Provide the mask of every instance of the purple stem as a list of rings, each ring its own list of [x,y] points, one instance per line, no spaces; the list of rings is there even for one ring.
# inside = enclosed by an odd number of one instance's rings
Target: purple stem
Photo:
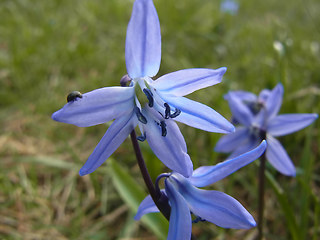
[[[258,236],[257,240],[262,240],[263,238],[263,229],[264,209],[264,203],[265,183],[265,174],[266,156],[264,152],[263,154],[260,158],[259,175],[259,181],[258,190],[259,194],[258,201]],[[266,132],[262,130],[261,129],[260,136],[262,140],[266,140]]]
[[[265,153],[261,156],[260,160],[259,173],[259,197],[258,202],[259,200],[258,213],[258,240],[262,240],[263,238],[263,229],[264,203],[265,182],[265,166],[266,160]]]
[[[171,209],[168,203],[168,201],[161,201],[161,198],[162,194],[157,192],[155,188],[144,161],[136,136],[135,130],[133,130],[130,135],[133,146],[137,160],[139,167],[145,183],[150,194],[154,202],[162,214],[169,220],[170,218],[170,213]]]

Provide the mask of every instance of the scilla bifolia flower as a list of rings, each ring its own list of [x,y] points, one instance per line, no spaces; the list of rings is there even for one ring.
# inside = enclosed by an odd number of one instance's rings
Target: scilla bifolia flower
[[[234,157],[255,147],[262,139],[266,139],[268,144],[266,152],[266,157],[270,164],[280,172],[285,175],[291,176],[295,176],[296,172],[295,168],[287,153],[279,141],[275,137],[283,136],[299,130],[311,124],[318,116],[317,114],[287,114],[277,115],[281,107],[283,94],[283,86],[279,83],[272,91],[268,90],[263,90],[258,97],[251,93],[243,91],[239,91],[229,92],[225,97],[229,104],[233,117],[233,122],[240,124],[234,133],[224,136],[218,141],[215,150],[219,152],[233,152],[229,157]]]
[[[230,13],[232,15],[233,15],[237,14],[239,7],[239,3],[237,1],[233,0],[223,0],[220,5],[220,10],[221,12]]]
[[[220,163],[214,166],[202,166],[195,170],[190,178],[186,178],[178,173],[174,172],[170,174],[161,174],[156,181],[158,184],[159,178],[165,177],[165,189],[161,191],[163,198],[167,198],[171,207],[168,237],[167,239],[171,240],[182,239],[186,240],[191,238],[192,223],[200,221],[208,221],[224,228],[247,229],[256,226],[255,221],[248,211],[235,199],[228,195],[219,191],[198,189],[197,187],[204,187],[214,183],[222,179],[258,158],[266,150],[266,143],[264,140],[258,147],[249,152],[235,158]],[[149,195],[141,202],[134,220],[139,220],[145,214],[159,211]]]
[[[84,127],[100,124],[115,119],[79,173],[85,175],[93,172],[112,154],[138,124],[141,134],[137,139],[142,141],[146,139],[155,154],[167,167],[187,177],[191,175],[193,168],[184,139],[177,125],[173,120],[207,131],[213,132],[228,133],[234,131],[233,125],[212,109],[202,104],[182,97],[199,89],[214,85],[220,82],[227,68],[220,68],[216,70],[208,69],[187,69],[171,73],[163,76],[154,81],[150,78],[155,76],[159,70],[161,58],[161,39],[160,26],[156,10],[151,0],[136,0],[134,4],[131,18],[127,30],[125,53],[126,64],[128,75],[127,79],[130,83],[128,87],[108,87],[95,90],[84,94],[69,101],[64,107],[51,116],[54,120]]]

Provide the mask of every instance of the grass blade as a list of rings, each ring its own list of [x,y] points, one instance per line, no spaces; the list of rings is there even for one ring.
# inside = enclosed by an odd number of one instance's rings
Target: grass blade
[[[294,212],[288,200],[286,195],[283,190],[271,174],[267,171],[265,173],[268,181],[275,193],[279,203],[285,216],[288,226],[290,232],[293,240],[299,240],[299,231]]]
[[[129,173],[118,164],[114,161],[112,159],[109,163],[109,171],[113,180],[115,186],[121,197],[126,203],[133,212],[136,212],[141,201],[145,198],[146,194],[142,187],[131,177]],[[162,215],[158,214],[147,214],[142,219],[143,224],[151,230],[160,239],[166,239],[167,235],[168,227],[168,223],[166,219]]]

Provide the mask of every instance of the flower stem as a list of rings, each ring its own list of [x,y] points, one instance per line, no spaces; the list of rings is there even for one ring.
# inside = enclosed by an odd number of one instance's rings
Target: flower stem
[[[137,139],[136,135],[135,130],[133,130],[130,135],[133,146],[137,160],[139,167],[145,183],[150,194],[154,202],[162,214],[169,220],[170,218],[170,213],[171,209],[168,203],[168,201],[161,201],[161,194],[157,193],[151,178],[148,171],[144,160]]]
[[[266,157],[266,153],[264,152],[260,158],[259,175],[259,181],[258,192],[259,196],[258,203],[258,236],[257,240],[262,240],[263,238],[263,230],[264,210],[264,203],[265,183],[265,173]],[[260,130],[260,136],[261,140],[266,140],[266,131],[264,130]]]
[[[263,218],[264,212],[264,201],[265,183],[265,168],[266,158],[265,153],[261,156],[260,160],[259,173],[259,195],[258,218],[258,240],[262,240],[263,238],[263,222],[264,216]]]

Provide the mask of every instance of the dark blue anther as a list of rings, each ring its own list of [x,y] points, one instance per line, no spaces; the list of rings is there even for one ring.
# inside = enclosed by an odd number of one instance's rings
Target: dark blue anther
[[[235,125],[239,125],[240,123],[236,118],[232,116],[231,121],[232,124]]]
[[[172,114],[170,114],[170,118],[174,118],[180,115],[181,112],[182,111],[176,108],[174,113]]]
[[[153,95],[150,89],[144,88],[143,91],[147,98],[149,102],[149,107],[153,107],[154,103]]]
[[[146,140],[146,134],[142,134],[142,135],[137,137],[137,141],[138,140],[142,142]]]
[[[160,124],[162,135],[163,136],[165,137],[167,134],[166,123],[163,121],[161,121]]]
[[[171,109],[170,108],[169,104],[168,103],[164,103],[165,111],[165,119],[169,119]]]
[[[140,111],[140,109],[136,106],[134,110],[136,115],[138,119],[141,123],[145,124],[147,123],[147,119],[145,117]]]
[[[193,223],[197,223],[201,221],[201,222],[206,221],[206,220],[198,216],[191,222]]]
[[[249,108],[254,115],[257,115],[264,106],[264,104],[265,103],[261,102],[256,101],[258,102],[243,101]]]

